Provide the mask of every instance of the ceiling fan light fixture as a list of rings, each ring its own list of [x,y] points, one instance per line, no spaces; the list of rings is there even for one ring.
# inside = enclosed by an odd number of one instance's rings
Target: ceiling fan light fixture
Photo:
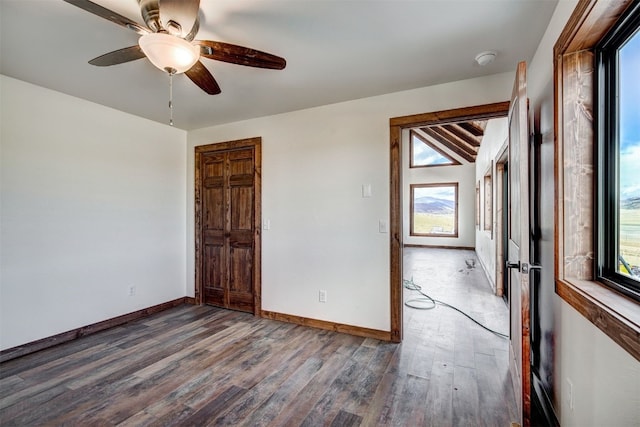
[[[150,33],[140,37],[139,42],[139,46],[150,61],[158,68],[171,74],[177,74],[182,73],[188,70],[199,60],[200,54],[199,46],[193,45],[184,39],[165,33]]]

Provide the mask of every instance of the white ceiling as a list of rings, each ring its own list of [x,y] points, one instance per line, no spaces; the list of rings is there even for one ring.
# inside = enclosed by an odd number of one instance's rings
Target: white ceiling
[[[174,120],[177,128],[193,129],[306,108],[513,70],[519,60],[531,60],[558,0],[201,0],[200,12],[201,26],[197,38],[228,42],[261,50],[286,58],[288,67],[281,71],[257,69],[202,59],[222,88],[222,95],[206,95],[184,75],[174,77]],[[163,123],[168,123],[168,76],[145,59],[109,67],[94,67],[86,62],[104,53],[137,44],[137,34],[60,0],[0,0],[0,73],[15,78]],[[103,6],[143,24],[136,0],[93,0]],[[487,50],[498,51],[497,61],[484,68],[474,62],[475,54]]]

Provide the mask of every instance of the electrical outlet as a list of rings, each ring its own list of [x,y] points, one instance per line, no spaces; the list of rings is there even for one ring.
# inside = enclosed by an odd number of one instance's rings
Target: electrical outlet
[[[325,290],[320,290],[319,293],[319,302],[324,303],[328,302],[327,301],[327,291]]]
[[[128,289],[128,295],[130,296],[134,296],[136,293],[136,287],[134,285],[130,285]]]

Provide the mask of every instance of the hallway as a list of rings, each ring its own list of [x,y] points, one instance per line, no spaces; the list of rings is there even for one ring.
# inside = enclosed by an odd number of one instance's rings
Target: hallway
[[[427,379],[429,385],[424,397],[428,401],[437,399],[437,409],[441,419],[437,425],[508,425],[512,421],[517,420],[515,402],[508,365],[508,340],[486,331],[453,309],[439,305],[432,309],[422,310],[404,307],[404,322],[403,352],[407,353],[408,374]],[[431,297],[456,307],[490,328],[508,334],[508,307],[502,299],[494,295],[474,252],[469,250],[405,247],[404,252],[404,278],[422,287],[422,291]],[[433,304],[409,301],[422,296],[417,292],[404,288],[404,300],[427,307]]]

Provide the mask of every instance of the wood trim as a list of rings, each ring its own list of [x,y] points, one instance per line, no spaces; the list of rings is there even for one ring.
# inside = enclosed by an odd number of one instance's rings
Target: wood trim
[[[398,126],[390,126],[390,133],[390,306],[390,318],[391,340],[395,342],[401,342],[403,333],[403,264],[402,247],[403,239],[402,216],[402,161],[401,138],[402,128]]]
[[[410,130],[409,151],[410,149],[409,161],[409,168],[422,168],[437,167],[452,166],[461,165],[461,163],[443,150],[438,147],[413,129]],[[414,165],[413,160],[413,137],[418,139],[430,148],[436,152],[450,161],[450,163],[442,164]]]
[[[459,226],[458,222],[459,214],[458,212],[459,208],[459,182],[444,182],[446,183],[410,184],[410,236],[421,237],[434,237],[455,238],[459,238]],[[415,232],[413,219],[414,215],[414,188],[430,188],[433,187],[454,187],[455,206],[454,229],[454,233],[450,234],[444,233],[419,233]]]
[[[390,126],[389,130],[390,140],[389,148],[390,152],[390,272],[390,318],[391,340],[396,343],[402,341],[403,327],[403,294],[402,217],[402,161],[401,138],[402,130],[408,128],[438,124],[506,117],[509,111],[510,101],[419,114],[392,118],[389,121]]]
[[[194,297],[184,297],[184,303],[187,304],[192,305],[196,305],[196,301]]]
[[[195,234],[194,238],[195,244],[195,304],[203,304],[203,289],[202,274],[204,267],[201,251],[202,245],[202,188],[200,166],[202,153],[228,151],[250,147],[254,147],[254,159],[255,163],[254,176],[254,254],[253,273],[254,315],[259,316],[261,312],[261,244],[262,218],[261,164],[262,160],[261,153],[262,141],[261,136],[243,139],[203,145],[194,147],[195,156],[194,167],[194,193],[195,199],[194,214]]]
[[[483,177],[484,198],[483,221],[483,230],[490,232],[490,238],[493,239],[494,206],[494,183],[493,164],[493,160],[491,160],[488,168]]]
[[[0,351],[0,363],[45,349],[66,342],[86,336],[136,320],[140,319],[171,308],[187,303],[187,300],[193,300],[189,297],[183,297],[174,300],[159,304],[116,317],[81,327],[14,347]]]
[[[433,112],[390,118],[390,127],[396,126],[403,128],[426,126],[436,124],[442,124],[471,121],[474,120],[484,120],[494,118],[505,117],[509,109],[509,101],[458,108]]]
[[[495,290],[496,296],[502,297],[504,294],[503,283],[504,285],[504,266],[506,261],[505,256],[505,250],[503,242],[504,234],[503,211],[505,208],[503,201],[504,181],[503,177],[505,165],[504,161],[499,160],[496,164],[496,175],[495,179],[496,185],[495,189],[496,211],[495,245],[496,249],[495,280],[496,287]],[[503,153],[497,158],[500,159],[505,155],[506,148],[500,152]]]
[[[597,0],[580,0],[576,6],[566,25],[554,46],[554,56],[556,56],[588,49],[592,49],[604,36],[624,12],[633,2],[633,0],[599,1]]]
[[[611,290],[596,282],[586,280],[572,279],[561,280],[556,281],[556,293],[575,309],[633,356],[636,360],[640,361],[640,313],[637,302],[623,295]]]
[[[262,313],[263,318],[291,323],[303,326],[310,327],[353,335],[367,338],[371,338],[386,341],[392,341],[391,332],[355,326],[326,321],[287,314],[263,310]]]
[[[556,179],[555,198],[555,262],[556,292],[559,296],[635,358],[640,361],[640,315],[639,304],[595,280],[594,270],[595,248],[594,238],[595,180],[594,175],[596,166],[594,156],[595,141],[593,104],[595,98],[594,47],[633,2],[629,0],[610,2],[599,2],[595,0],[580,0],[554,46],[554,77],[555,175]]]
[[[428,127],[423,127],[419,129],[439,143],[445,146],[458,155],[466,161],[470,163],[475,163],[475,153],[471,153],[471,154],[456,144],[452,142],[450,143],[448,139],[444,136],[439,133],[435,130]]]

